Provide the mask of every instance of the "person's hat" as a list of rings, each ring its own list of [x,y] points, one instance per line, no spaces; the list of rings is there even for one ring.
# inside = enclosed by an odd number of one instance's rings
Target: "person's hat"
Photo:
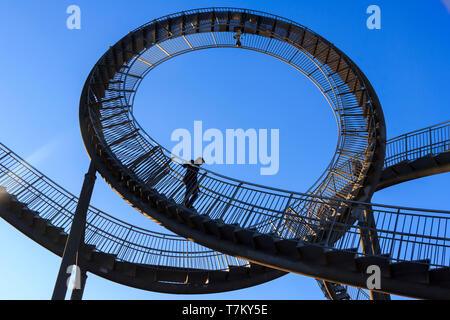
[[[200,157],[198,158],[194,161],[195,164],[200,165],[206,162],[205,161],[202,157]]]

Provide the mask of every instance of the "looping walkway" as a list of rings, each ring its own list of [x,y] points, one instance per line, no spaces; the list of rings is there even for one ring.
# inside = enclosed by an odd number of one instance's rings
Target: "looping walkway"
[[[354,270],[345,276],[340,266],[333,266],[327,257],[326,250],[333,250],[339,256],[347,252],[355,259],[371,256],[388,259],[389,270],[398,268],[393,264],[404,262],[435,267],[447,266],[449,261],[442,261],[442,255],[447,249],[447,218],[425,211],[374,205],[368,203],[378,184],[385,158],[385,126],[383,114],[377,97],[368,80],[351,60],[333,45],[307,28],[282,18],[254,11],[224,8],[187,11],[157,19],[133,31],[109,49],[92,70],[84,88],[80,105],[80,125],[86,148],[98,170],[114,189],[143,213],[150,216],[172,231],[213,249],[278,269],[303,274],[330,281],[363,286],[363,276]],[[326,171],[306,193],[291,192],[257,185],[225,177],[202,169],[198,183],[200,193],[194,210],[184,207],[183,173],[182,162],[153,140],[139,125],[133,115],[134,96],[142,80],[156,66],[178,55],[197,50],[218,47],[236,47],[268,54],[289,64],[308,77],[321,91],[335,113],[339,130],[339,137],[335,155]],[[418,287],[409,283],[397,283],[398,279],[389,278],[384,292],[415,295]],[[331,264],[322,270],[312,268],[307,258],[310,252],[316,261],[324,259]],[[419,294],[431,296],[440,290],[424,291]]]
[[[84,86],[80,102],[80,126],[84,143],[95,168],[114,189],[140,212],[161,224],[179,236],[157,233],[132,226],[92,207],[88,209],[85,241],[87,245],[82,257],[90,271],[117,282],[149,290],[177,293],[205,293],[239,289],[271,280],[290,272],[316,278],[329,299],[366,298],[366,267],[376,264],[382,271],[382,289],[370,292],[372,298],[387,298],[386,294],[398,294],[417,298],[450,299],[450,212],[381,205],[370,203],[374,191],[398,183],[449,170],[449,122],[405,135],[386,142],[386,128],[381,105],[369,81],[350,58],[332,44],[306,27],[280,17],[252,10],[225,8],[209,8],[186,11],[154,20],[131,32],[109,49],[95,65]],[[185,207],[184,162],[153,140],[138,123],[133,114],[134,99],[141,82],[158,65],[181,54],[212,48],[237,48],[264,53],[289,64],[312,81],[322,93],[336,117],[338,132],[336,152],[327,169],[305,193],[272,188],[226,177],[200,168],[198,182],[199,194],[194,209]],[[61,256],[78,199],[33,168],[2,145],[0,149],[0,185],[6,188],[1,196],[0,215],[39,243]]]

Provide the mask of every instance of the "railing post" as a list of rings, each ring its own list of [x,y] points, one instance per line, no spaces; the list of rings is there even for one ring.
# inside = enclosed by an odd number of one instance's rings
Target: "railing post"
[[[243,183],[240,183],[236,188],[232,196],[224,209],[219,218],[219,220],[222,220],[232,203],[234,199],[237,194]]]
[[[376,225],[372,209],[367,206],[363,209],[362,220],[360,217],[359,225],[362,253],[367,254],[377,255],[381,254],[381,250],[376,229]],[[371,300],[390,300],[390,295],[376,292],[370,289],[370,294]],[[367,231],[363,231],[364,228]]]
[[[430,126],[429,131],[430,147],[430,154],[433,154],[433,144],[432,133],[432,129]]]
[[[280,228],[283,221],[283,218],[286,219],[286,213],[288,210],[293,197],[293,193],[291,193],[287,203],[286,204],[284,212],[285,213],[281,216],[277,226],[274,230],[278,232],[279,228]]]
[[[331,234],[333,233],[336,222],[338,215],[339,214],[342,207],[343,207],[342,202],[339,205],[337,210],[335,210],[334,218],[330,227],[328,231],[328,233],[327,238],[325,242],[325,246],[329,247],[330,245]]]
[[[395,243],[395,239],[397,227],[398,221],[400,214],[400,209],[397,210],[397,215],[393,231],[393,237],[390,250],[390,256],[392,256]]]
[[[69,236],[65,248],[53,293],[52,300],[64,300],[67,292],[68,268],[76,263],[77,254],[84,243],[84,236],[86,224],[86,217],[95,182],[96,178],[96,169],[93,161],[91,161],[88,173],[86,174],[80,195],[78,204],[74,216]]]
[[[407,161],[409,157],[408,156],[408,135],[406,135],[405,138],[405,157]]]

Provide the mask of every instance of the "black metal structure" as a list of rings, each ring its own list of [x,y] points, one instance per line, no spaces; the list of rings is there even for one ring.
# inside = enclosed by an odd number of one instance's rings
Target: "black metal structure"
[[[82,269],[116,282],[141,289],[165,293],[186,294],[214,293],[244,288],[272,280],[285,274],[277,270],[271,270],[240,259],[222,254],[200,246],[179,236],[160,233],[134,226],[113,217],[90,205],[86,214],[86,228],[84,239],[85,246],[77,257],[77,263]],[[79,206],[79,199],[34,168],[4,145],[0,143],[0,185],[3,189],[0,195],[0,216],[26,235],[57,255],[62,256],[67,247],[69,235],[73,230],[85,231],[81,228],[73,228],[74,217]],[[66,264],[62,273],[64,288],[59,287],[58,294],[53,295],[55,299],[62,299],[66,291],[65,283],[68,277]],[[79,239],[75,239],[74,244],[80,244]],[[69,265],[76,264],[71,259]],[[92,171],[87,177],[92,178]]]
[[[105,278],[125,285],[148,290],[171,293],[199,293],[218,292],[226,289],[230,290],[242,288],[244,283],[249,286],[273,279],[285,273],[277,271],[271,272],[256,265],[203,248],[199,247],[183,238],[167,234],[162,234],[130,225],[90,206],[87,214],[86,249],[77,260],[81,262],[82,272],[89,271]],[[41,173],[5,146],[0,143],[0,185],[4,188],[0,197],[0,216],[23,233],[54,253],[62,257],[79,199],[61,187]],[[436,132],[431,140],[416,137],[414,143],[407,142],[415,150],[408,158],[408,163],[417,163],[430,157],[442,167],[448,168],[450,161],[450,120],[449,122],[417,131],[429,137],[429,131]],[[328,290],[321,280],[318,284],[328,299],[369,299],[368,294],[363,290],[338,284],[327,283]],[[395,154],[402,154],[410,133],[387,141],[388,154],[392,161],[386,161],[382,176],[386,176],[394,168],[404,161],[405,155],[401,157]],[[80,299],[83,291],[75,290],[71,299]],[[425,168],[418,176],[424,176],[431,171]],[[210,279],[205,287],[202,279]],[[205,267],[209,270],[198,271]]]
[[[80,124],[82,136],[93,166],[119,194],[141,212],[183,238],[155,233],[130,226],[91,207],[86,211],[88,201],[80,201],[75,220],[68,206],[77,204],[77,199],[15,157],[13,164],[40,177],[30,183],[16,174],[13,167],[5,166],[1,182],[7,189],[0,206],[0,215],[22,231],[57,254],[62,255],[61,241],[66,242],[66,249],[53,298],[62,298],[63,290],[61,285],[66,265],[73,262],[76,253],[83,268],[117,282],[154,291],[178,293],[196,293],[217,292],[247,287],[277,278],[288,271],[316,278],[329,299],[348,299],[351,294],[348,285],[359,288],[354,295],[366,297],[366,267],[376,263],[382,270],[382,289],[370,292],[371,298],[388,299],[387,293],[420,298],[450,298],[449,212],[370,204],[373,193],[378,189],[422,176],[449,171],[448,123],[390,141],[386,158],[386,132],[383,112],[374,89],[359,68],[338,48],[306,27],[280,17],[252,10],[228,8],[210,8],[186,11],[154,20],[131,32],[109,49],[92,70],[84,86],[80,102]],[[140,127],[133,114],[134,97],[141,82],[158,65],[181,54],[209,48],[238,48],[267,54],[289,64],[309,78],[323,94],[335,114],[339,131],[336,152],[327,169],[312,187],[304,193],[276,189],[229,178],[201,168],[198,184],[199,194],[195,210],[184,205],[183,162],[155,141]],[[429,133],[445,131],[447,135],[431,134],[428,143],[411,147],[411,140]],[[61,205],[59,198],[49,201],[48,193],[67,199],[67,203]],[[163,250],[160,246],[176,247],[180,242],[183,249]],[[81,192],[88,199],[91,183]],[[67,228],[72,227],[73,236],[67,240]],[[4,160],[13,154],[4,147]],[[74,300],[82,296],[80,290],[73,293]],[[151,246],[141,239],[156,241]],[[403,143],[407,147],[400,151],[397,146]],[[86,220],[86,235],[82,230]],[[405,166],[412,170],[400,171]],[[38,188],[44,182],[45,190]]]
[[[212,8],[187,11],[157,19],[131,32],[112,47],[97,63],[86,82],[80,102],[80,125],[86,148],[101,174],[115,190],[142,212],[150,216],[172,231],[211,248],[280,270],[304,274],[332,281],[342,280],[342,271],[326,266],[320,270],[305,261],[292,261],[294,251],[305,257],[310,250],[321,260],[323,250],[345,251],[351,249],[341,244],[352,230],[363,237],[360,255],[385,257],[374,224],[381,210],[373,210],[369,202],[379,180],[385,156],[385,126],[383,114],[377,97],[367,78],[347,56],[333,45],[309,29],[283,18],[250,10],[223,8]],[[147,135],[139,126],[132,113],[134,96],[142,79],[159,64],[181,54],[197,50],[217,47],[234,47],[268,54],[290,64],[316,84],[330,104],[338,121],[339,135],[336,153],[327,170],[307,193],[303,194],[274,189],[228,178],[203,170],[199,186],[201,191],[196,210],[190,210],[182,205],[182,163]],[[392,286],[384,291],[414,296],[418,286],[410,284],[398,285],[395,279],[389,279]],[[354,273],[348,273],[346,283],[362,287],[363,277]],[[389,255],[389,260],[400,261],[396,255]],[[434,293],[426,290],[419,293],[426,296]],[[287,256],[279,257],[283,250]]]
[[[378,190],[400,183],[427,176],[446,172],[450,171],[450,155],[447,150],[450,150],[450,120],[443,123],[418,130],[397,137],[388,141],[385,163],[385,169],[382,174],[377,189]]]

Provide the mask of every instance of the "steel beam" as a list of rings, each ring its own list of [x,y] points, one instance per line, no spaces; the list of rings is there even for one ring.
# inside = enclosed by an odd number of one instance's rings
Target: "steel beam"
[[[55,285],[52,297],[52,300],[64,300],[67,292],[67,284],[68,276],[67,272],[68,268],[76,263],[77,253],[79,252],[80,246],[84,240],[84,235],[86,223],[86,216],[93,190],[96,178],[96,169],[93,161],[91,161],[88,173],[85,176],[84,182],[80,193],[79,200],[74,216],[69,236],[65,248],[62,260]]]
[[[360,228],[359,227],[361,242],[361,246],[363,254],[372,255],[378,255],[382,254],[377,232],[376,229],[376,225],[375,221],[371,207],[365,207],[359,222]],[[391,300],[390,295],[377,292],[370,290],[370,296],[371,300]]]

